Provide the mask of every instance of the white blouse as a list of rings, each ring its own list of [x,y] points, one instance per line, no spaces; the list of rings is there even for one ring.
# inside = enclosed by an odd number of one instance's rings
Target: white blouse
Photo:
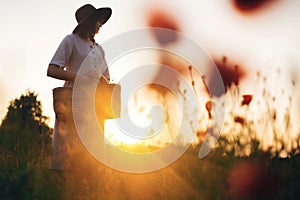
[[[86,41],[81,38],[76,34],[69,34],[63,39],[50,62],[50,64],[53,64],[63,68],[77,74],[79,72],[82,74],[88,73],[91,70],[97,70],[100,74],[104,76],[109,80],[110,78],[108,68],[105,57],[103,49],[100,45],[96,43],[92,46]],[[66,81],[64,85],[66,87],[72,87],[74,83]]]
[[[74,101],[65,101],[65,99],[56,99],[56,103],[53,103],[57,106],[56,115],[56,119],[54,128],[53,147],[53,154],[51,159],[50,168],[60,170],[74,169],[74,155],[82,155],[83,152],[87,152],[81,142],[78,136],[77,131],[86,133],[90,133],[90,127],[92,127],[90,123],[94,116],[94,113],[92,109],[85,109],[91,106],[90,101],[86,99],[91,96],[94,97],[92,91],[88,92],[86,91],[81,93],[80,97],[77,98],[72,96],[72,100],[77,99]],[[77,74],[85,74],[91,72],[99,72],[100,77],[103,75],[109,79],[109,72],[102,47],[98,44],[92,46],[86,41],[75,34],[70,34],[63,39],[53,57],[50,63],[58,66]],[[72,87],[74,83],[66,81],[63,87]],[[76,119],[81,119],[76,121],[76,128],[74,124],[73,116],[76,116]],[[64,108],[71,108],[74,115],[70,115],[69,110]],[[84,87],[85,90],[92,89],[92,87]],[[79,159],[81,159],[89,156],[84,156]],[[78,126],[80,130],[76,130]]]

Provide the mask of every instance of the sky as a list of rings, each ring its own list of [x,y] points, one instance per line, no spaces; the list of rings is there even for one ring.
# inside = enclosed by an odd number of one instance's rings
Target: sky
[[[57,47],[64,36],[72,32],[76,24],[74,13],[81,5],[89,3],[97,7],[103,7],[108,6],[112,8],[113,12],[111,19],[101,28],[100,32],[96,37],[96,41],[100,44],[124,32],[146,27],[147,23],[146,19],[149,8],[158,7],[172,15],[179,23],[181,32],[196,42],[202,45],[211,56],[220,57],[224,55],[228,56],[229,60],[241,64],[254,73],[259,70],[271,78],[270,88],[279,87],[286,88],[287,80],[283,78],[273,76],[275,69],[280,68],[285,78],[289,76],[288,70],[295,65],[297,69],[294,73],[299,74],[300,57],[298,48],[300,44],[300,28],[299,24],[300,14],[300,0],[278,0],[256,13],[241,14],[234,7],[231,0],[165,0],[161,1],[157,0],[103,0],[99,1],[65,0],[40,1],[36,0],[19,1],[15,0],[7,1],[1,0],[0,15],[0,41],[1,45],[0,50],[0,117],[3,118],[6,113],[10,101],[24,93],[28,90],[36,92],[43,105],[44,114],[50,117],[49,125],[53,127],[54,121],[54,113],[52,105],[52,89],[62,85],[62,81],[52,79],[46,76],[47,67]],[[245,81],[243,88],[247,93],[255,93],[255,88],[250,79]]]

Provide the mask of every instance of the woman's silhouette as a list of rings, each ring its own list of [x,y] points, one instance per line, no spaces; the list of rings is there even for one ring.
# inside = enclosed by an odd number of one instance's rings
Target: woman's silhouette
[[[48,66],[47,75],[51,77],[65,81],[63,88],[64,90],[54,89],[54,108],[56,117],[53,140],[53,154],[50,165],[50,169],[62,171],[74,168],[78,159],[78,156],[82,156],[82,152],[87,151],[83,147],[79,139],[74,123],[72,115],[73,110],[72,109],[72,89],[74,86],[75,81],[86,87],[94,83],[98,84],[100,77],[107,81],[110,79],[108,68],[105,60],[103,48],[95,42],[94,37],[98,32],[101,26],[106,23],[111,16],[112,10],[108,7],[96,9],[93,5],[87,4],[78,9],[75,14],[78,24],[73,31],[73,33],[68,35],[62,40]],[[103,131],[104,125],[104,119],[98,120]]]

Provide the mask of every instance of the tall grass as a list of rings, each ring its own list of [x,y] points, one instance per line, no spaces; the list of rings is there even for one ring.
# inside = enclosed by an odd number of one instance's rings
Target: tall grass
[[[296,199],[300,197],[300,187],[298,183],[300,178],[299,133],[293,134],[290,128],[292,122],[291,117],[292,103],[288,104],[287,110],[281,120],[275,106],[278,97],[275,98],[262,88],[261,99],[253,94],[242,94],[238,85],[234,84],[227,88],[226,97],[232,101],[228,104],[224,127],[217,145],[205,159],[198,159],[198,153],[204,133],[199,133],[199,143],[191,146],[176,162],[165,168],[154,172],[141,174],[132,174],[118,171],[110,168],[91,158],[87,160],[74,160],[74,171],[62,172],[52,171],[48,169],[51,153],[51,143],[49,139],[52,130],[47,134],[41,134],[38,130],[29,128],[10,131],[1,129],[0,166],[0,199],[93,199],[97,200],[124,199],[200,199]],[[271,134],[271,143],[265,143],[264,131]],[[257,77],[261,82],[263,87],[266,80],[259,73]],[[212,104],[205,104],[205,109],[210,113]],[[206,114],[207,120],[212,120],[213,116]],[[261,113],[257,116],[257,105]],[[15,137],[10,137],[12,133]]]

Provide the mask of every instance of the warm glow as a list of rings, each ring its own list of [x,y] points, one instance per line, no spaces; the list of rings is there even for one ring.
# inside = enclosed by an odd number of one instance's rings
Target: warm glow
[[[172,142],[178,131],[180,124],[178,121],[181,116],[179,111],[180,106],[176,100],[174,94],[168,94],[163,102],[156,91],[146,86],[139,89],[130,99],[126,107],[122,108],[121,118],[128,117],[128,124],[130,123],[134,126],[140,128],[145,132],[140,132],[136,133],[125,127],[118,123],[118,119],[110,120],[106,120],[105,125],[105,136],[107,143],[110,143],[126,151],[137,153],[143,153],[152,152],[164,147],[164,145]],[[151,109],[155,106],[165,111],[161,113],[152,112]]]
[[[107,120],[105,124],[105,142],[113,145],[121,149],[122,150],[133,153],[149,153],[157,150],[161,148],[160,147],[156,145],[157,146],[153,146],[146,144],[145,140],[137,139],[133,138],[125,134],[121,131],[119,129],[112,120]]]

